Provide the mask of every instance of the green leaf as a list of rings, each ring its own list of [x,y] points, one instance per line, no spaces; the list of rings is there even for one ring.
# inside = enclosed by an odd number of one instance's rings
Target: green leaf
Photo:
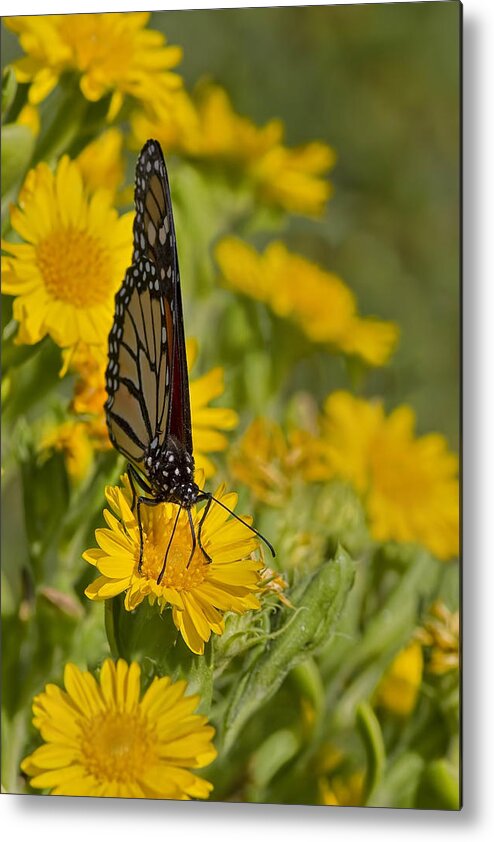
[[[11,720],[6,714],[2,709],[2,729],[3,741],[1,781],[3,793],[21,793],[25,792],[19,769],[19,759],[23,756],[22,754],[27,730],[27,720],[26,711],[19,711]]]
[[[35,139],[33,134],[27,126],[12,123],[2,127],[1,140],[2,196],[6,195],[15,185],[21,182],[30,163],[35,145]]]
[[[364,792],[364,803],[367,803],[371,800],[373,791],[378,787],[382,777],[386,762],[384,741],[379,722],[374,712],[369,703],[364,701],[360,703],[357,709],[357,725],[365,748],[367,759],[367,767]]]
[[[17,90],[17,82],[14,70],[12,66],[6,66],[3,72],[2,81],[2,100],[1,107],[2,117],[8,111],[15,98]]]
[[[4,367],[4,374],[8,371],[12,378],[12,383],[9,395],[3,409],[5,420],[15,423],[21,418],[29,413],[37,404],[41,404],[48,394],[65,388],[59,376],[61,361],[60,349],[47,337],[46,337],[35,345],[23,346],[16,346],[9,339],[5,346],[3,363]]]
[[[331,710],[332,729],[353,727],[358,704],[371,695],[384,671],[394,656],[408,641],[416,625],[420,607],[425,597],[429,598],[434,591],[439,573],[439,564],[424,550],[416,549],[409,567],[372,618],[365,625],[365,630],[360,640],[356,639],[353,646],[344,659],[337,677],[329,688],[328,705]]]
[[[57,561],[55,548],[63,521],[63,517],[69,505],[70,487],[65,467],[64,458],[61,453],[56,452],[41,464],[37,460],[35,454],[21,464],[26,529],[35,579],[43,584],[51,584]],[[49,559],[45,561],[49,549],[53,550]]]
[[[35,149],[34,162],[45,161],[50,165],[54,164],[63,154],[68,152],[80,133],[87,119],[89,104],[87,100],[83,97],[75,74],[65,74],[55,90],[50,110],[51,121],[39,138]]]
[[[292,730],[284,728],[272,733],[268,737],[254,753],[251,758],[249,765],[249,773],[248,800],[259,803],[265,799],[265,789],[278,771],[296,755],[300,748],[300,738]]]
[[[304,590],[295,601],[295,613],[283,612],[287,620],[276,632],[276,636],[267,644],[265,652],[257,661],[252,671],[241,678],[228,707],[225,718],[224,751],[231,747],[239,732],[250,717],[273,696],[290,670],[302,662],[331,637],[354,579],[354,563],[345,551],[339,548],[334,559],[325,563],[306,580]]]
[[[418,789],[416,806],[423,809],[448,810],[459,810],[461,806],[458,774],[445,759],[438,759],[428,764],[424,770]]]
[[[320,671],[316,661],[312,658],[308,658],[292,670],[290,678],[294,683],[302,696],[309,700],[312,706],[314,713],[315,724],[319,724],[320,720],[324,713],[325,703],[325,690]]]
[[[424,761],[421,756],[413,752],[407,752],[399,755],[393,763],[389,763],[379,785],[374,791],[368,801],[366,806],[381,807],[392,807],[410,808],[416,806],[416,794],[422,772],[424,768]]]

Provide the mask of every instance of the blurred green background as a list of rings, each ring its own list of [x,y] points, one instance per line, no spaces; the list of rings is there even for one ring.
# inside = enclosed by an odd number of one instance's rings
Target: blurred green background
[[[321,222],[292,216],[283,237],[289,247],[321,262],[325,267],[337,273],[356,291],[361,312],[399,322],[403,336],[391,366],[373,373],[365,380],[366,395],[383,394],[389,407],[406,400],[416,408],[420,432],[435,429],[445,432],[454,448],[458,442],[459,358],[459,66],[458,43],[460,6],[456,1],[415,3],[154,13],[150,26],[163,30],[172,43],[184,45],[183,74],[188,87],[203,75],[210,75],[227,89],[237,110],[262,124],[276,115],[284,120],[288,145],[321,139],[333,145],[339,158],[331,177],[336,191]]]
[[[288,145],[320,139],[332,144],[339,158],[331,177],[336,190],[324,218],[317,221],[291,216],[282,235],[289,248],[307,255],[343,278],[357,293],[360,313],[397,321],[402,330],[400,346],[390,366],[369,373],[362,388],[367,396],[383,395],[388,408],[406,400],[417,410],[419,432],[438,430],[446,433],[453,448],[458,446],[459,398],[459,19],[461,8],[458,2],[420,2],[394,4],[164,12],[155,12],[149,24],[185,49],[181,71],[189,88],[205,75],[219,81],[229,92],[236,110],[261,124],[276,116],[284,120]],[[335,360],[329,369],[324,393],[346,382],[341,361]],[[2,48],[4,64],[20,54],[15,37],[2,28]]]

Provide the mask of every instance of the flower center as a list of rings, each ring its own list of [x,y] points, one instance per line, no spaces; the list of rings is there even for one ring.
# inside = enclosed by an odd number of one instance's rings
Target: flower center
[[[208,566],[207,560],[197,545],[191,559],[192,539],[189,525],[179,524],[176,530],[167,553],[173,522],[172,520],[167,529],[152,529],[145,541],[141,577],[156,581],[162,571],[166,555],[166,564],[164,573],[160,583],[164,587],[169,587],[179,590],[192,590],[201,585],[205,578],[206,570]],[[139,554],[137,550],[137,561]]]
[[[111,781],[128,782],[135,779],[156,761],[156,735],[146,719],[137,710],[126,712],[107,710],[84,723],[81,744],[82,762],[88,772],[100,781]]]
[[[67,228],[52,233],[39,243],[37,250],[37,261],[47,290],[54,298],[71,304],[78,308],[86,308],[103,303],[108,298],[108,284],[111,274],[109,252],[100,239],[92,236],[85,231]]]

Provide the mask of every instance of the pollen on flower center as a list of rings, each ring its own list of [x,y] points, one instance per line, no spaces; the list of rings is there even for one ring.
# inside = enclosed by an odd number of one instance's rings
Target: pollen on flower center
[[[51,232],[37,247],[37,261],[47,291],[55,298],[81,308],[91,307],[105,302],[108,296],[108,282],[112,275],[108,250],[99,238],[95,238],[85,231],[68,228]]]
[[[191,590],[201,585],[205,578],[207,562],[202,552],[197,546],[191,560],[192,537],[189,529],[177,529],[168,552],[164,575],[161,581],[161,585],[179,590]],[[142,571],[141,576],[157,581],[162,569],[170,536],[166,534],[166,540],[154,541],[150,539],[146,540],[144,548]]]
[[[146,719],[136,711],[124,712],[109,710],[84,722],[81,746],[82,762],[88,773],[92,774],[97,780],[126,782],[134,780],[155,762],[156,735]]]

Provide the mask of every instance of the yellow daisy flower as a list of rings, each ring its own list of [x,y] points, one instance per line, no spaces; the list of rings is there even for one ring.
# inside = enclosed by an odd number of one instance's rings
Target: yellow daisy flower
[[[359,355],[368,365],[382,365],[387,362],[395,347],[398,336],[398,328],[394,323],[358,317],[355,296],[348,286],[337,276],[324,270],[304,257],[289,252],[282,242],[275,241],[268,245],[264,253],[260,256],[251,246],[237,238],[229,236],[222,239],[216,246],[215,255],[225,283],[231,288],[267,304],[277,316],[292,319],[314,343],[329,344],[343,353]]]
[[[257,595],[262,589],[260,577],[261,563],[250,557],[259,544],[257,538],[222,508],[213,504],[203,523],[201,541],[212,562],[208,562],[197,545],[191,560],[192,538],[187,513],[182,509],[175,529],[177,505],[164,503],[153,507],[142,505],[141,510],[143,533],[143,564],[139,572],[140,540],[138,523],[130,507],[131,496],[129,482],[125,476],[124,491],[118,487],[106,487],[106,498],[114,514],[105,509],[104,515],[108,528],[95,531],[99,549],[90,549],[83,554],[84,559],[95,566],[101,574],[84,592],[92,600],[104,600],[125,592],[125,608],[131,611],[147,598],[151,604],[157,602],[161,609],[171,605],[173,621],[187,645],[194,653],[202,654],[212,632],[221,635],[224,627],[223,614],[228,611],[240,613],[261,607]],[[222,485],[214,495],[233,511],[237,499],[234,493],[226,494]],[[194,529],[197,536],[203,510],[194,507],[191,512]],[[158,583],[168,546],[168,557],[162,580]]]
[[[197,121],[192,132],[183,140],[185,151],[194,156],[205,158],[222,158],[233,163],[254,161],[281,141],[283,134],[283,126],[281,120],[272,120],[263,127],[258,127],[248,119],[237,114],[234,110],[226,91],[217,85],[206,83],[198,86],[194,100]]]
[[[422,680],[423,664],[422,647],[417,641],[413,641],[397,654],[382,679],[376,691],[376,703],[398,716],[405,717],[410,715],[415,708]]]
[[[245,166],[262,156],[281,141],[283,134],[283,126],[280,120],[271,120],[266,126],[259,128],[248,119],[236,114],[225,91],[216,85],[200,84],[192,98],[183,88],[178,92],[168,108],[155,114],[140,110],[133,113],[131,120],[135,145],[141,145],[144,138],[154,134],[165,149],[193,158],[208,160],[219,160],[228,164]]]
[[[84,415],[89,414],[101,414],[106,397],[105,380],[105,372],[108,361],[108,353],[107,344],[90,346],[81,342],[77,347],[68,349],[62,353],[64,363],[61,374],[62,377],[69,371],[77,374],[78,378],[75,383],[74,392],[71,408],[76,414]]]
[[[294,483],[298,477],[303,480],[312,478],[313,437],[307,432],[301,429],[293,429],[287,436],[277,423],[265,418],[258,418],[251,423],[237,445],[232,450],[229,460],[229,465],[234,477],[249,487],[257,498],[268,505],[280,507],[286,503]]]
[[[17,34],[26,55],[13,63],[19,82],[30,82],[29,97],[33,105],[41,102],[56,85],[61,75],[66,72],[76,72],[80,77],[80,89],[86,99],[93,102],[111,93],[108,119],[112,120],[118,112],[127,94],[150,107],[167,104],[171,96],[181,85],[181,78],[171,71],[182,59],[182,50],[178,46],[167,47],[164,35],[158,31],[145,29],[151,13],[99,13],[11,17],[5,19],[6,26]]]
[[[249,174],[259,186],[260,198],[269,204],[278,206],[289,212],[305,214],[309,216],[321,216],[332,193],[332,185],[322,177],[332,168],[336,157],[330,147],[321,142],[312,142],[305,145],[291,149],[279,143],[256,161],[249,170]]]
[[[91,451],[102,451],[111,449],[112,445],[109,439],[104,406],[107,396],[105,385],[105,374],[108,358],[105,346],[99,345],[90,346],[82,342],[75,346],[62,352],[63,364],[60,376],[64,376],[69,371],[76,374],[73,396],[69,406],[70,413],[74,416],[66,425],[82,426]]]
[[[104,132],[82,150],[76,160],[83,177],[84,183],[91,193],[101,188],[106,188],[114,195],[123,182],[125,173],[125,163],[123,155],[123,134],[118,128],[110,128]]]
[[[189,147],[191,138],[199,137],[199,121],[197,111],[192,99],[186,90],[182,87],[176,93],[166,108],[152,110],[141,108],[134,110],[131,115],[130,121],[132,132],[131,145],[138,150],[149,137],[156,137],[165,153],[193,154]]]
[[[93,449],[85,423],[75,420],[70,420],[46,430],[40,442],[39,449],[42,453],[52,450],[60,451],[64,454],[68,475],[75,484],[81,482],[86,476],[92,464],[93,454]]]
[[[437,601],[430,608],[429,615],[422,628],[417,630],[415,637],[426,649],[427,658],[426,665],[427,672],[436,675],[444,675],[451,672],[458,671],[460,659],[460,628],[459,611],[451,612],[444,603]]]
[[[41,127],[41,122],[39,113],[39,109],[28,102],[22,107],[16,120],[17,124],[28,126],[34,137],[38,137]]]
[[[345,328],[345,334],[340,337],[341,348],[346,354],[359,357],[369,365],[378,367],[387,362],[397,346],[399,335],[399,327],[393,322],[382,321],[376,318],[353,316]]]
[[[268,595],[271,594],[275,596],[282,604],[289,608],[294,608],[293,604],[290,601],[284,594],[284,590],[288,589],[288,584],[282,574],[266,566],[261,572],[261,577],[263,584],[263,592]]]
[[[123,797],[186,800],[208,797],[213,786],[190,770],[210,764],[216,758],[216,750],[211,743],[215,731],[207,722],[207,717],[194,713],[200,697],[186,695],[187,685],[185,681],[172,682],[169,677],[155,678],[145,692],[141,692],[139,664],[107,659],[103,664],[97,681],[90,672],[80,670],[75,664],[67,663],[64,672],[64,689],[50,683],[33,701],[33,723],[40,732],[45,743],[22,761],[21,770],[29,776],[31,787],[49,790],[53,795]]]
[[[419,437],[414,436],[415,416],[412,409],[405,405],[399,407],[386,417],[381,403],[362,400],[340,390],[329,396],[325,404],[321,436],[324,446],[320,456],[324,455],[328,476],[336,476],[349,481],[364,498],[372,535],[378,541],[390,540],[422,543],[439,559],[446,560],[458,554],[459,528],[459,506],[458,457],[448,450],[444,436],[433,433]]]
[[[329,779],[321,778],[319,781],[319,796],[321,805],[330,806],[336,806],[357,807],[362,805],[364,793],[365,775],[363,771],[358,770],[351,773],[336,775]]]
[[[16,296],[13,308],[14,318],[19,322],[18,343],[35,344],[48,333],[62,349],[84,342],[90,345],[106,344],[113,317],[115,293],[130,262],[131,250],[132,212],[119,218],[106,190],[97,190],[89,197],[84,189],[81,173],[76,163],[63,156],[54,174],[44,162],[29,173],[19,198],[19,206],[11,209],[11,225],[24,242],[16,243],[2,241],[2,247],[8,255],[2,259],[3,292]]]
[[[215,466],[206,454],[225,450],[228,446],[228,439],[224,436],[222,431],[230,431],[238,425],[238,415],[234,410],[229,408],[208,406],[210,402],[216,398],[221,396],[224,390],[224,373],[222,367],[216,367],[196,379],[191,379],[189,385],[193,434],[194,452],[194,457],[197,470],[203,472],[206,478],[210,478],[215,472]],[[197,358],[198,346],[196,340],[187,340],[187,355],[189,371],[192,369]]]
[[[194,98],[181,89],[166,109],[156,109],[152,114],[142,110],[134,113],[131,122],[136,145],[142,144],[148,137],[156,136],[166,151],[173,151],[197,160],[218,161],[229,167],[242,171],[254,186],[260,200],[288,211],[318,216],[322,214],[331,193],[331,186],[326,177],[335,160],[333,149],[320,141],[290,149],[283,144],[284,129],[282,121],[275,119],[260,127],[235,112],[225,91],[217,85],[205,84],[198,86]]]

